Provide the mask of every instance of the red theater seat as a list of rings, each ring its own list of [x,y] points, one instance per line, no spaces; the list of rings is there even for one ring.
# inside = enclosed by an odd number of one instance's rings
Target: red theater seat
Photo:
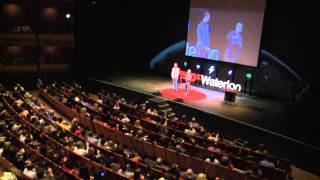
[[[230,179],[233,180],[245,180],[246,179],[246,175],[247,174],[243,173],[236,171],[231,171],[231,175]]]
[[[196,157],[192,157],[192,168],[194,172],[199,173],[203,172],[204,168],[203,165],[204,161],[201,159]]]
[[[134,138],[133,140],[133,144],[135,148],[135,150],[139,153],[144,153],[143,143],[144,142],[138,139]]]
[[[158,158],[159,157],[163,160],[167,159],[166,158],[166,152],[164,147],[160,146],[155,144],[154,147],[155,156]]]
[[[179,167],[183,169],[187,169],[192,167],[192,159],[189,155],[182,153],[178,153],[178,163]]]
[[[168,163],[173,164],[177,164],[177,151],[170,149],[166,149],[166,159]]]
[[[146,155],[150,157],[154,157],[154,147],[152,143],[145,141],[144,140],[143,145],[144,151]]]

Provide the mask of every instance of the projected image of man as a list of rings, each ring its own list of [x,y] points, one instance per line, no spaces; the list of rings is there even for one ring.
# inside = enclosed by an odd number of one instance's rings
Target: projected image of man
[[[224,60],[230,62],[235,63],[240,57],[240,52],[242,47],[243,41],[243,39],[241,33],[243,29],[243,25],[241,22],[237,22],[236,25],[235,30],[231,30],[228,34],[226,38],[226,39],[228,42],[227,46],[225,50]]]
[[[210,49],[210,27],[209,23],[211,16],[209,12],[210,11],[205,11],[202,19],[199,23],[197,27],[197,41],[196,45],[197,51],[197,56],[203,58],[208,58],[208,54]]]

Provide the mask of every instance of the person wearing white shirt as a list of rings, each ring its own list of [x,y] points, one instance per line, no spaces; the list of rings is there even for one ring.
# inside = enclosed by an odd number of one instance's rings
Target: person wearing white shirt
[[[180,68],[178,67],[178,63],[174,63],[174,67],[172,68],[171,75],[172,80],[173,84],[173,89],[176,91],[178,91],[178,83],[180,72]]]
[[[33,179],[37,179],[36,169],[31,166],[27,167],[26,167],[23,172],[23,174],[24,174],[30,178]]]
[[[89,148],[89,144],[90,143],[86,142],[86,148],[81,147],[80,145],[76,145],[74,148],[73,152],[81,156],[84,156],[88,154]]]

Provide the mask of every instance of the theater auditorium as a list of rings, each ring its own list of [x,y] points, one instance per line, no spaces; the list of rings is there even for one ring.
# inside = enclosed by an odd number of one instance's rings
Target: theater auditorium
[[[287,180],[320,180],[320,94],[320,74],[318,32],[319,17],[316,1],[236,0],[143,0],[136,1],[122,0],[1,0],[0,5],[0,179],[7,180],[73,180]]]

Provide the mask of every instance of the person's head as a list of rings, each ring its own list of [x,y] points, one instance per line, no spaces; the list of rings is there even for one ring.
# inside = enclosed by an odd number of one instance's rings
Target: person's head
[[[191,73],[191,69],[189,69],[188,68],[187,73]]]
[[[178,63],[176,61],[174,64],[174,67],[178,67]]]
[[[171,168],[176,169],[174,168],[178,168],[178,164],[173,163],[171,166]]]
[[[206,174],[202,173],[199,173],[196,179],[197,180],[207,180],[207,178]]]
[[[203,20],[206,24],[207,23],[210,21],[211,16],[209,12],[210,11],[205,11],[203,14]]]
[[[156,160],[157,165],[158,164],[162,164],[162,160],[159,156]]]
[[[236,25],[236,32],[241,33],[243,29],[243,24],[240,22],[239,21]]]
[[[190,168],[186,170],[186,174],[191,175],[193,174],[193,170]]]

